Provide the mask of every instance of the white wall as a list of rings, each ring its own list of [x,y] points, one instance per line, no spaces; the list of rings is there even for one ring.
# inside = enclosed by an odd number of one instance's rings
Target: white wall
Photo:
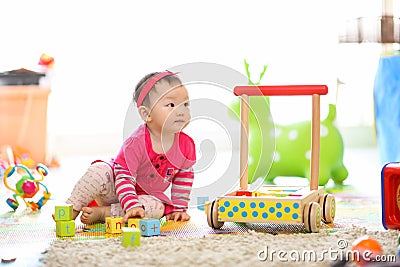
[[[210,1],[89,1],[29,1],[25,2],[9,1],[1,5],[0,24],[2,28],[2,41],[0,45],[0,70],[34,66],[42,52],[52,55],[56,61],[49,105],[49,128],[51,149],[83,152],[98,143],[97,150],[117,149],[121,141],[125,114],[130,103],[132,90],[139,79],[149,72],[161,70],[181,64],[200,61],[222,64],[244,73],[243,61],[245,57],[251,65],[252,75],[256,77],[265,63],[269,65],[263,84],[270,84],[327,84],[332,92],[323,100],[322,104],[336,101],[337,51],[337,21],[340,17],[334,1]],[[303,105],[301,100],[296,99],[290,100],[291,105],[298,105],[296,112],[289,112],[286,108],[280,109],[282,98],[273,101],[273,108],[277,108],[274,118],[278,121],[287,122],[309,117],[308,105]],[[71,147],[71,140],[76,143],[76,147]]]

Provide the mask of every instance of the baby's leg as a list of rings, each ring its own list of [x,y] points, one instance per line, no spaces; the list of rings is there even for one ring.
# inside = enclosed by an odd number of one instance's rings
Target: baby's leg
[[[114,203],[110,204],[106,204],[101,206],[95,207],[84,207],[82,208],[81,221],[86,224],[89,224],[99,222],[104,222],[106,217],[115,216],[124,216],[124,211],[123,213],[122,206],[118,203]]]
[[[159,219],[163,217],[165,208],[164,204],[158,199],[153,196],[149,195],[138,195],[138,199],[140,203],[144,206],[145,214],[146,217],[149,218]],[[111,204],[111,211],[110,216],[124,216],[125,214],[120,203],[118,202],[116,203]]]
[[[113,216],[124,216],[124,211],[123,213],[122,207],[120,203],[113,203],[109,205],[94,207],[83,207],[82,210],[81,219],[82,223],[89,224],[99,222],[104,222],[106,217]],[[163,217],[165,206],[161,201],[154,197],[150,195],[139,195],[138,198],[139,202],[144,206],[145,212],[145,217],[150,218],[159,219]]]
[[[105,211],[107,210],[102,210],[103,207],[86,207],[94,199],[98,200],[107,199],[110,194],[110,198],[115,198],[115,194],[113,189],[113,170],[106,162],[96,162],[89,167],[87,171],[77,183],[67,201],[68,204],[72,204],[74,209],[73,218],[74,219],[79,215],[80,211],[86,212],[82,222],[89,223],[104,219],[104,215],[110,214]],[[86,211],[83,210],[84,206]],[[110,208],[108,204],[108,209]]]
[[[138,198],[139,202],[144,206],[145,211],[145,215],[148,219],[149,218],[159,219],[163,217],[165,208],[164,204],[158,199],[150,195],[139,195]]]

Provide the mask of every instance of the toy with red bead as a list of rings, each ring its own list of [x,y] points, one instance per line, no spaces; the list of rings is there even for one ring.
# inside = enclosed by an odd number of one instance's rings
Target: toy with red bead
[[[44,176],[47,176],[48,170],[46,166],[42,164],[38,164],[36,168],[37,173],[40,175],[40,179],[36,179],[31,171],[24,165],[18,164],[7,168],[4,173],[4,177],[3,179],[5,187],[14,193],[12,198],[7,198],[6,203],[15,211],[19,207],[19,203],[17,197],[21,198],[23,200],[27,207],[33,210],[40,210],[50,198],[51,194],[46,187],[42,182],[44,180]],[[15,184],[14,187],[10,186],[7,180],[14,175],[19,175],[17,173],[17,169],[22,169],[26,174],[21,177]],[[43,189],[43,195],[37,202],[31,201],[26,200],[28,199],[32,199],[39,191],[41,186]]]

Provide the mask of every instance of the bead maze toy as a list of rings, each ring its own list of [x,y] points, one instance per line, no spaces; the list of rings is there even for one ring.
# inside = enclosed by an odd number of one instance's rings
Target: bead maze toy
[[[219,197],[205,205],[208,225],[215,229],[221,228],[225,222],[258,223],[293,224],[304,224],[306,232],[319,232],[321,219],[326,223],[333,223],[336,208],[334,195],[324,193],[324,187],[319,185],[318,181],[319,177],[320,125],[320,95],[325,95],[329,92],[326,85],[257,86],[249,85],[247,86],[236,86],[233,94],[240,97],[240,118],[241,122],[240,145],[240,189]],[[312,101],[310,176],[310,187],[264,185],[256,191],[248,191],[248,163],[249,97],[266,96],[290,96],[293,95],[312,95]]]
[[[42,164],[38,164],[36,167],[36,171],[40,174],[40,179],[35,179],[31,171],[25,166],[21,164],[16,164],[18,165],[11,166],[6,169],[4,173],[4,178],[3,180],[6,188],[13,192],[14,192],[13,197],[6,200],[7,204],[15,211],[19,207],[19,203],[17,197],[20,197],[25,202],[26,206],[30,208],[34,211],[36,210],[40,210],[50,198],[51,194],[46,187],[42,182],[44,180],[44,176],[47,176],[48,170],[46,166]],[[17,173],[17,169],[21,169],[28,175],[23,175],[15,184],[14,188],[8,184],[8,179],[14,175],[18,175]],[[31,201],[27,201],[27,199],[32,199],[39,191],[41,185],[43,188],[43,195],[37,202]]]
[[[385,229],[400,230],[400,162],[392,162],[384,165],[381,172],[381,178],[382,218],[382,223]]]

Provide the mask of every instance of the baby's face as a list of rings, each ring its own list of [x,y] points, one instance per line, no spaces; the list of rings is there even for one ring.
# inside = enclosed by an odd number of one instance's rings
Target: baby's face
[[[183,85],[175,84],[170,84],[167,82],[162,81],[156,85],[156,88],[150,92],[149,97],[151,105],[151,110],[150,115],[152,120],[149,126],[163,134],[169,134],[181,131],[189,122],[191,117],[190,113],[189,98],[187,90]]]

